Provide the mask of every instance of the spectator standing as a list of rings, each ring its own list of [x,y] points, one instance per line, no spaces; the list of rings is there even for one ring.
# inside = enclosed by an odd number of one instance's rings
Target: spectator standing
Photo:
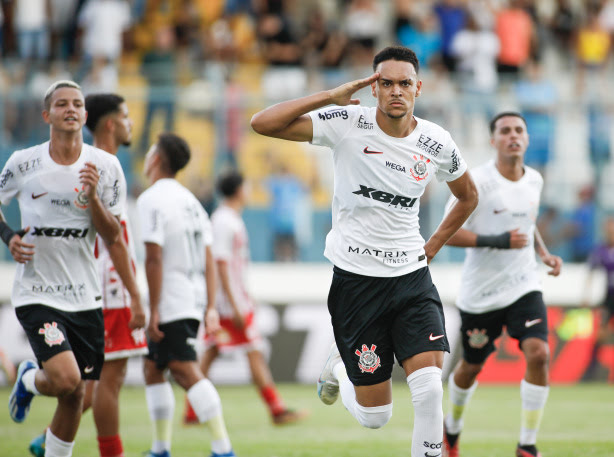
[[[530,15],[522,8],[522,4],[520,0],[510,0],[509,5],[497,12],[495,30],[500,42],[500,52],[498,58],[498,69],[499,73],[515,77],[519,74],[522,68],[529,59],[536,35],[533,26],[533,22]]]
[[[434,10],[439,19],[442,45],[442,56],[443,62],[448,71],[453,72],[456,70],[456,59],[452,51],[452,43],[456,34],[464,28],[467,20],[467,13],[461,0],[442,0],[435,5]]]

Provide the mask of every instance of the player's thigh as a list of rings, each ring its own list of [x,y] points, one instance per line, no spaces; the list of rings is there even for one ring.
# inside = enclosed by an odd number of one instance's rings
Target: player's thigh
[[[68,313],[71,320],[68,326],[68,337],[81,372],[82,378],[86,380],[90,379],[95,380],[99,379],[104,361],[104,323],[103,314],[101,309],[95,309],[73,313]]]
[[[441,366],[444,351],[449,353],[449,345],[445,329],[445,320],[442,303],[436,288],[432,282],[428,268],[423,268],[412,273],[404,278],[405,283],[397,295],[392,331],[395,355],[404,368],[421,368],[423,363],[429,363],[425,366]]]
[[[353,274],[335,267],[328,299],[328,306],[336,342],[350,380],[356,386],[369,386],[381,383],[390,379],[394,360],[393,347],[391,335],[392,319],[385,311],[389,305],[390,291],[390,278],[376,278]]]
[[[547,311],[541,292],[534,291],[528,293],[516,300],[513,304],[506,308],[506,323],[508,334],[513,338],[517,339],[521,350],[523,341],[529,338],[536,338],[547,343],[548,339]]]
[[[466,362],[473,365],[482,365],[491,353],[496,350],[494,343],[497,338],[501,335],[505,321],[505,310],[496,310],[480,314],[468,313],[460,310],[461,322],[461,336],[463,348],[463,357]]]

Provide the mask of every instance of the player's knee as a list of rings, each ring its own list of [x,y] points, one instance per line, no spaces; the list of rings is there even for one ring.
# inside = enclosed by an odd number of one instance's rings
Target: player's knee
[[[412,402],[416,410],[422,408],[429,409],[438,405],[440,408],[443,398],[443,388],[441,378],[441,369],[434,367],[425,367],[414,372],[406,379],[412,395]]]
[[[356,404],[355,409],[356,414],[355,415],[359,423],[366,428],[376,429],[382,427],[388,423],[392,415],[392,403],[390,404],[373,407],[366,407]]]
[[[537,346],[528,351],[526,355],[528,364],[534,366],[547,366],[548,364],[550,355],[548,346],[544,343],[543,345]]]
[[[79,373],[64,372],[56,375],[52,381],[53,389],[57,396],[74,396],[83,398],[84,394],[84,387]]]
[[[475,379],[479,374],[482,370],[484,364],[477,364],[469,363],[463,360],[458,366],[457,370],[462,378],[467,379]]]

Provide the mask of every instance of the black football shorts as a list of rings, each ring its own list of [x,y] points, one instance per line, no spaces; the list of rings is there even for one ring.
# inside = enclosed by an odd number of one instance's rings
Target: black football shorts
[[[518,339],[519,347],[524,339],[534,337],[547,341],[548,336],[547,315],[546,309],[541,292],[534,291],[526,294],[510,305],[504,308],[480,314],[468,313],[461,310],[461,335],[463,344],[464,358],[468,363],[477,364],[482,364],[495,349],[494,341],[501,335],[504,325],[511,338]]]
[[[47,306],[38,304],[19,306],[15,309],[17,317],[25,331],[33,351],[40,365],[59,353],[66,351],[72,351],[78,364],[83,379],[98,380],[104,359],[104,324],[102,308],[76,312],[67,312]]]
[[[373,385],[390,379],[395,356],[399,364],[418,353],[430,351],[450,351],[445,329],[443,308],[438,292],[432,282],[428,266],[399,277],[372,277],[355,274],[334,266],[333,277],[328,299],[328,305],[336,342],[350,379],[354,385]]]

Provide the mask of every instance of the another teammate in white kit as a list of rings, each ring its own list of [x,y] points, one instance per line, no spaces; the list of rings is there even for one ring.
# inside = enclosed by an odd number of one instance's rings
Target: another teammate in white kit
[[[517,457],[535,457],[539,455],[535,446],[538,429],[548,393],[548,368],[549,350],[547,340],[548,331],[546,310],[542,296],[540,276],[535,258],[536,251],[544,263],[551,268],[550,275],[558,276],[562,263],[560,258],[549,253],[535,226],[543,183],[542,175],[524,164],[524,155],[529,143],[526,123],[520,114],[513,112],[501,112],[490,122],[491,143],[496,150],[496,158],[472,170],[480,198],[478,206],[462,228],[448,241],[449,245],[468,248],[463,268],[461,285],[457,302],[462,321],[463,358],[449,378],[450,410],[445,420],[444,455],[455,457],[459,455],[458,439],[463,425],[463,410],[477,386],[476,378],[489,355],[495,350],[494,341],[500,336],[504,325],[511,337],[517,339],[527,361],[525,377],[521,383],[522,414],[520,438],[516,451]],[[449,203],[449,209],[455,204],[453,196]]]
[[[58,404],[46,436],[46,457],[70,457],[81,416],[85,379],[98,379],[104,358],[104,330],[101,295],[94,257],[94,244],[97,232],[109,246],[114,244],[120,237],[120,225],[117,219],[123,210],[126,192],[125,179],[118,160],[108,153],[83,143],[82,128],[86,120],[84,100],[80,87],[72,81],[58,81],[49,88],[44,99],[43,119],[50,125],[50,140],[38,146],[15,152],[6,163],[0,179],[0,202],[6,205],[14,196],[18,199],[24,229],[15,234],[2,220],[0,231],[18,265],[13,288],[12,300],[17,316],[27,335],[38,363],[27,360],[20,365],[17,379],[9,400],[11,418],[17,422],[25,421],[33,395],[57,396]]]
[[[392,415],[391,374],[395,357],[406,373],[415,413],[411,455],[415,457],[435,457],[441,454],[443,425],[441,369],[444,351],[449,350],[440,298],[430,278],[428,263],[463,223],[477,204],[477,193],[460,152],[447,131],[434,123],[413,116],[414,105],[423,85],[418,77],[419,63],[414,52],[404,47],[388,47],[374,56],[372,76],[305,97],[276,104],[254,115],[251,125],[256,132],[269,136],[327,146],[333,150],[334,182],[332,231],[327,236],[325,254],[335,266],[328,302],[336,343],[318,381],[318,395],[326,405],[335,402],[340,391],[345,408],[365,427],[378,428],[386,424]],[[458,202],[426,243],[419,234],[418,208],[426,186],[434,177],[447,183]],[[369,85],[378,105],[374,108],[356,106],[360,101],[351,98],[356,91]]]
[[[179,385],[187,391],[187,396],[201,423],[206,423],[212,434],[212,457],[234,457],[222,414],[221,400],[214,386],[202,373],[196,361],[196,336],[201,321],[205,320],[205,330],[216,331],[219,327],[219,316],[215,307],[215,266],[211,250],[213,239],[210,221],[204,209],[195,196],[175,179],[177,172],[184,168],[190,158],[190,149],[183,139],[171,133],[163,133],[150,149],[145,160],[145,174],[152,185],[137,200],[142,238],[146,249],[145,268],[149,287],[150,319],[148,326],[149,353],[144,364],[147,403],[154,430],[153,442],[148,457],[170,457],[172,422],[175,402],[171,384],[164,378],[167,367]]]
[[[255,306],[247,288],[247,274],[249,262],[249,241],[247,229],[241,215],[247,200],[247,192],[243,176],[234,170],[223,175],[219,178],[217,187],[223,199],[211,218],[215,242],[212,250],[216,263],[219,281],[216,299],[216,307],[220,315],[220,330],[205,335],[207,348],[201,359],[201,370],[206,377],[211,366],[220,353],[236,350],[244,350],[248,361],[253,382],[267,406],[273,423],[279,425],[293,423],[304,417],[307,413],[288,409],[277,389],[266,361],[262,353],[262,340],[255,321]],[[197,418],[188,402],[184,422],[191,423]]]

